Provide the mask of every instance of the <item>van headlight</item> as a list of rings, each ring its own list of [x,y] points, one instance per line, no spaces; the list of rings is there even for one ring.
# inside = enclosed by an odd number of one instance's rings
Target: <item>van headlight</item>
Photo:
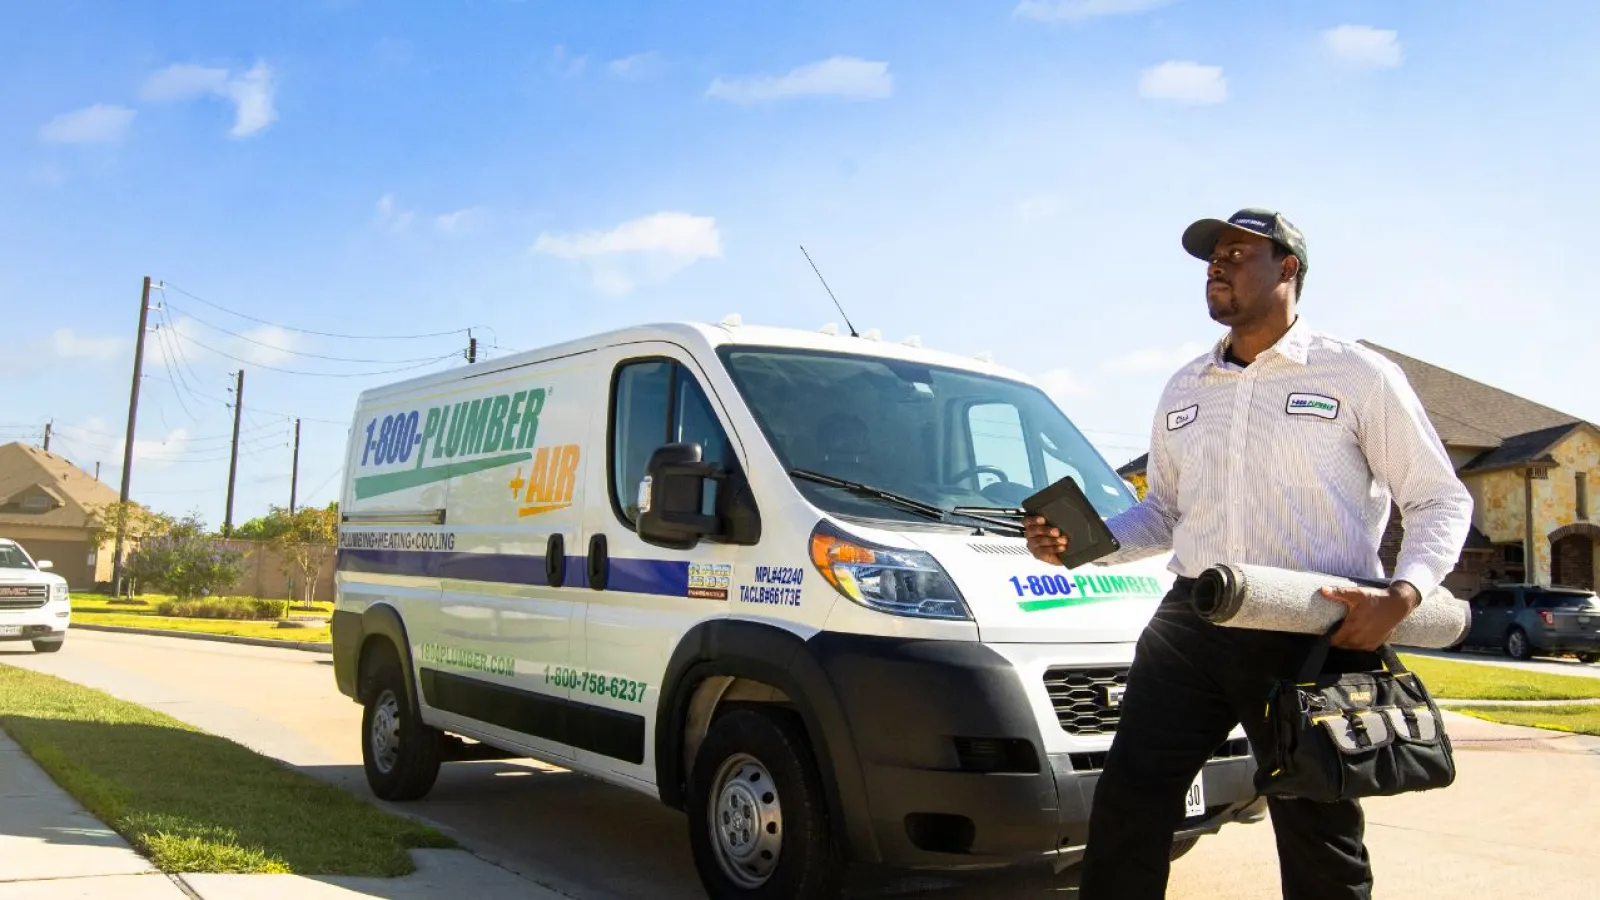
[[[954,582],[931,555],[923,551],[883,547],[846,535],[824,522],[814,528],[810,542],[810,558],[822,577],[847,598],[870,609],[895,615],[948,620],[971,620],[971,614]]]
[[[54,602],[65,601],[69,599],[69,590],[67,584],[52,584],[50,588],[50,600]]]

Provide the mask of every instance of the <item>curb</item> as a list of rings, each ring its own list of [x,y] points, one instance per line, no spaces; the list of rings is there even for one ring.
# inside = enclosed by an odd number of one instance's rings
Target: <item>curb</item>
[[[200,640],[327,654],[331,655],[333,651],[331,643],[304,642],[169,630],[92,624],[72,622],[68,630],[80,630]]]

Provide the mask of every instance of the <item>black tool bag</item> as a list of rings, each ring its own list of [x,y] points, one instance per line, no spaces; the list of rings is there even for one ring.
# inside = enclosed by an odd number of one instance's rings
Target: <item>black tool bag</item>
[[[1454,782],[1456,771],[1452,750],[1440,712],[1419,677],[1404,666],[1388,644],[1379,649],[1384,669],[1333,675],[1321,674],[1337,623],[1315,642],[1297,680],[1280,680],[1268,700],[1267,721],[1276,739],[1276,752],[1261,763],[1254,780],[1258,793],[1328,802],[1444,788]]]

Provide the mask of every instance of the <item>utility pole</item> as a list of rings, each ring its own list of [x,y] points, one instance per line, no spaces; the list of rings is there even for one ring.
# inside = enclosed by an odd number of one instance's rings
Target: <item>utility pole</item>
[[[96,461],[95,477],[96,481],[100,481],[101,461]]]
[[[469,331],[469,341],[467,353],[467,360],[469,364],[477,362],[477,341],[475,337],[471,336]]]
[[[296,418],[294,429],[294,444],[291,483],[291,490],[289,504],[289,512],[291,516],[294,514],[296,505],[296,494],[298,474],[298,463],[300,440],[300,419]]]
[[[230,462],[223,533],[224,537],[231,536],[238,454],[238,443],[242,410],[242,399],[244,379],[244,372],[241,368],[236,374],[236,386],[234,392],[234,416]]]
[[[53,420],[45,425],[43,439],[43,449],[47,454],[49,451],[52,432]]]
[[[120,597],[127,507],[129,501],[131,472],[133,459],[135,426],[142,374],[142,363],[145,341],[151,282],[150,276],[145,276],[143,281],[127,420],[123,463],[121,472],[120,501],[116,532],[112,579],[113,589]]]

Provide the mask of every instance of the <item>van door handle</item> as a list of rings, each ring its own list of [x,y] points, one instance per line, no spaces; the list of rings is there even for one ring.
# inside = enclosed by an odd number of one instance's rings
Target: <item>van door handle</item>
[[[593,589],[599,591],[605,590],[609,572],[609,558],[606,538],[603,533],[596,533],[590,538],[587,560],[587,578],[589,586]]]
[[[548,585],[557,588],[562,587],[565,581],[566,567],[566,560],[563,534],[557,532],[551,534],[547,540],[547,549],[545,559],[545,573]]]

